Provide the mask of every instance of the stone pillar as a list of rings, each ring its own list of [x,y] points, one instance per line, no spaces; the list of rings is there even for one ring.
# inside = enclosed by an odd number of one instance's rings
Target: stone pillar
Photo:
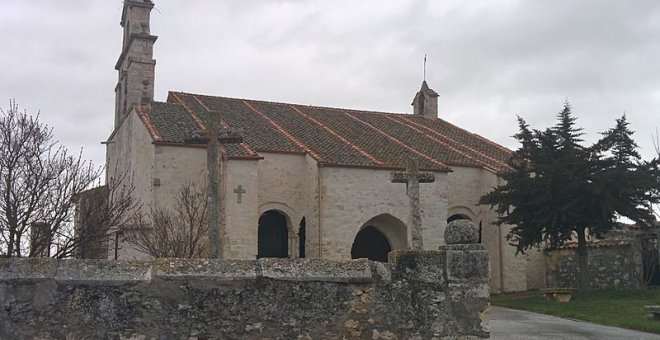
[[[446,253],[445,269],[447,284],[447,298],[456,319],[456,325],[461,328],[462,334],[471,334],[479,336],[490,336],[490,315],[491,309],[489,301],[490,296],[489,277],[490,271],[488,254],[483,245],[478,243],[478,230],[470,220],[454,220],[448,224],[444,234],[446,245],[439,248]]]
[[[411,250],[420,250],[424,249],[423,244],[422,217],[420,207],[420,192],[419,183],[431,183],[435,181],[435,175],[430,172],[419,172],[419,166],[417,160],[413,157],[409,157],[406,161],[406,172],[395,172],[391,173],[391,182],[396,183],[406,183],[406,192],[409,199],[410,213],[408,221],[408,226],[410,229],[411,240],[410,245]]]
[[[490,314],[489,261],[487,252],[482,244],[477,244],[478,232],[473,223],[467,220],[457,220],[449,223],[445,231],[446,244],[437,251],[403,250],[392,251],[389,255],[389,261],[395,264],[392,278],[408,284],[401,289],[404,295],[399,295],[399,290],[394,288],[393,295],[402,304],[410,306],[401,312],[408,315],[417,329],[407,329],[406,332],[418,335],[422,338],[441,338],[459,335],[477,338],[490,338]]]

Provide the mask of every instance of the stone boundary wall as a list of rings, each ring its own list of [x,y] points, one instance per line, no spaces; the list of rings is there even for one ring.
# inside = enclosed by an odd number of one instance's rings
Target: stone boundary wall
[[[636,251],[629,243],[615,246],[588,247],[588,267],[590,275],[590,289],[634,289],[639,288],[640,279],[635,277],[636,273],[641,273],[641,256],[632,253]],[[576,248],[566,248],[546,252],[545,261],[547,287],[556,287],[575,288],[579,287],[578,255]]]
[[[490,319],[488,257],[480,244],[447,245],[438,251],[403,251],[391,253],[391,264],[361,260],[338,262],[311,259],[209,260],[168,259],[145,261],[24,259],[0,259],[0,339],[349,339],[472,339],[489,337]]]

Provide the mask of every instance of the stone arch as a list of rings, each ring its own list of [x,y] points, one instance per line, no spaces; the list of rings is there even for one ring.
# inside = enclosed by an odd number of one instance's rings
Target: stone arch
[[[270,201],[260,205],[259,210],[261,216],[268,211],[276,211],[282,214],[286,217],[286,222],[288,238],[288,242],[287,246],[288,252],[287,257],[296,257],[297,253],[297,245],[298,225],[293,221],[297,221],[297,218],[301,218],[290,206],[284,203],[274,201]]]
[[[448,223],[454,220],[461,219],[467,219],[475,223],[476,216],[473,211],[469,207],[463,206],[455,206],[448,209],[447,217],[447,223]]]
[[[290,221],[296,220],[297,215],[292,207],[284,203],[272,201],[264,203],[259,206],[259,213],[262,214],[267,211],[272,210],[279,211],[286,215],[289,220],[289,228],[291,225]]]
[[[284,258],[289,257],[289,218],[283,212],[276,210],[267,210],[259,218],[258,227],[257,258],[268,257],[275,257]]]
[[[354,258],[366,257],[373,260],[386,262],[389,251],[408,248],[408,233],[407,226],[399,219],[389,214],[381,214],[370,219],[362,225],[353,242],[351,249],[351,257]]]
[[[453,214],[447,218],[447,223],[449,223],[455,220],[463,219],[471,221],[473,220],[468,216],[463,214]]]

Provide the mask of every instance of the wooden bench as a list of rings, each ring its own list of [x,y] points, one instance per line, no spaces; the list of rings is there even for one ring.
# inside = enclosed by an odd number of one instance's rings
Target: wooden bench
[[[660,320],[660,305],[648,305],[644,307],[644,308],[646,315],[649,320]]]
[[[544,295],[547,300],[553,299],[559,302],[565,303],[570,301],[572,297],[572,293],[576,290],[573,288],[546,288],[540,290]]]

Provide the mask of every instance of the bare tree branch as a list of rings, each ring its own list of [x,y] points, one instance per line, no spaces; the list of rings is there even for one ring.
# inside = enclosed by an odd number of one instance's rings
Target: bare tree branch
[[[135,196],[134,188],[127,173],[116,170],[114,172],[118,176],[108,178],[105,185],[87,190],[76,197],[77,206],[76,213],[76,224],[74,241],[71,250],[75,250],[76,257],[83,258],[108,258],[109,237],[118,232],[134,221],[138,215],[142,205]],[[115,169],[119,166],[115,164]]]
[[[21,111],[15,101],[11,101],[7,111],[0,109],[0,256],[9,257],[36,256],[49,256],[64,257],[70,255],[76,243],[73,225],[74,197],[96,182],[102,173],[102,169],[93,166],[90,162],[83,160],[81,151],[77,156],[69,155],[66,149],[53,138],[52,129],[39,121],[39,115],[33,116]]]
[[[182,186],[177,195],[173,206],[169,209],[161,207],[150,207],[148,217],[140,216],[136,219],[135,230],[127,231],[126,240],[137,249],[156,258],[198,258],[206,256],[208,243],[207,236],[208,231],[207,216],[207,202],[205,190],[198,191],[194,184],[189,183]]]

